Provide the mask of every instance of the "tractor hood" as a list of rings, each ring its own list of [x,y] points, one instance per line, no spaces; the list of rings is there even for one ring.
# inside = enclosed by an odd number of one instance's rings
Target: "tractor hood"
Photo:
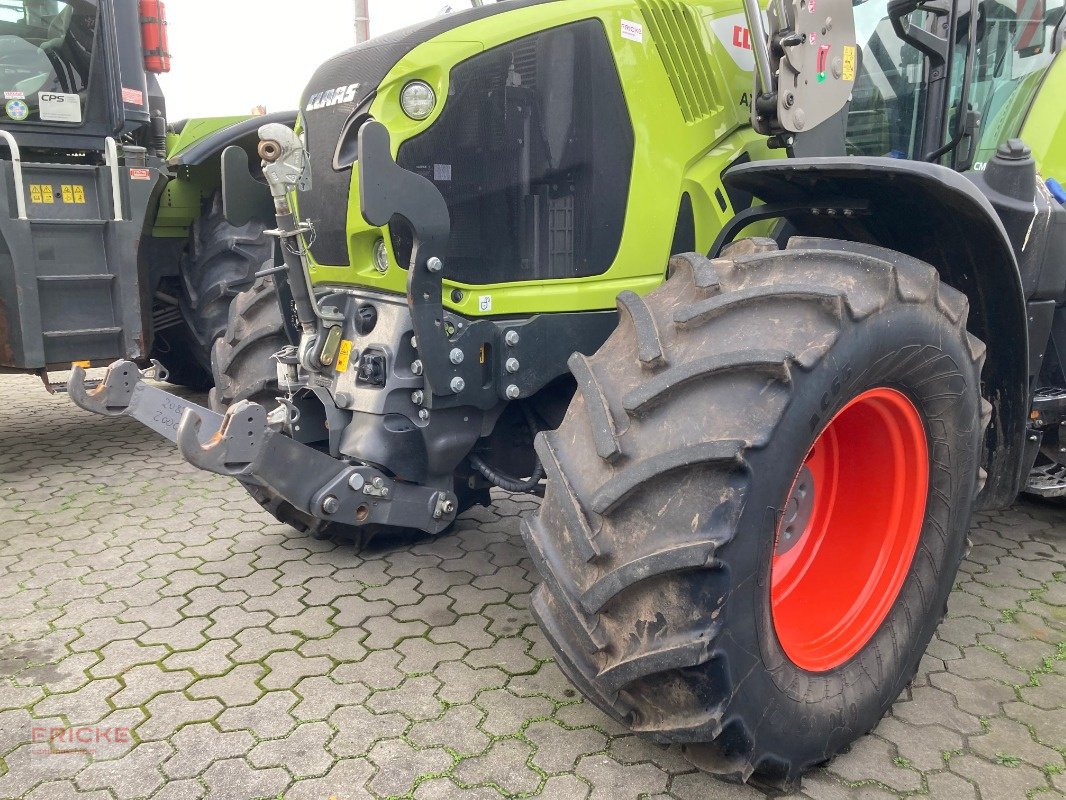
[[[301,215],[313,221],[318,232],[311,252],[316,262],[333,266],[346,266],[350,263],[345,235],[351,170],[336,171],[333,167],[333,157],[346,121],[376,90],[382,81],[401,59],[417,47],[439,35],[475,21],[508,11],[560,0],[506,0],[494,4],[473,8],[433,19],[375,38],[334,56],[316,71],[305,91],[300,105],[313,176],[313,189],[300,197]]]

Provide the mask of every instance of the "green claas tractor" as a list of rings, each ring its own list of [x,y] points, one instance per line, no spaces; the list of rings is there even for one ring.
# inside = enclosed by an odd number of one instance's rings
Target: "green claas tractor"
[[[693,764],[731,779],[784,789],[874,727],[912,677],[945,608],[975,507],[1005,507],[1021,492],[1066,495],[1066,212],[1058,179],[1066,176],[1062,0],[1009,4],[983,0],[773,0],[767,11],[725,0],[514,0],[470,9],[374,40],[327,61],[308,86],[296,132],[276,123],[260,129],[263,174],[273,194],[280,260],[230,308],[230,328],[215,347],[215,411],[169,395],[121,361],[92,393],[73,375],[71,397],[95,413],[132,416],[171,439],[193,465],[238,479],[279,520],[360,543],[383,531],[410,528],[438,535],[492,487],[544,496],[522,532],[543,579],[531,606],[565,673],[590,700],[628,728],[683,747]]]
[[[0,143],[6,157],[0,167],[0,373],[37,372],[49,388],[48,371],[69,369],[72,361],[104,366],[121,356],[145,364],[151,356],[163,363],[173,382],[200,388],[211,386],[210,354],[214,342],[226,327],[230,299],[253,284],[255,273],[272,260],[273,242],[264,232],[274,219],[269,203],[236,203],[242,219],[234,225],[224,215],[221,151],[231,144],[254,156],[262,118],[232,117],[167,123],[165,101],[156,76],[170,69],[164,5],[160,0],[5,0],[0,5],[0,88],[3,92]],[[273,122],[295,122],[295,112],[273,116]]]

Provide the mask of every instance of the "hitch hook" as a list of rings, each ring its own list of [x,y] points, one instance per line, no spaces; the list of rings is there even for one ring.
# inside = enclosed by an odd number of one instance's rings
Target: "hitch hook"
[[[135,363],[127,360],[118,360],[110,365],[106,374],[98,386],[90,389],[86,384],[86,370],[80,366],[74,366],[67,385],[68,395],[77,406],[92,413],[114,417],[123,415],[127,410],[135,388],[142,379],[152,379],[164,381],[170,376],[164,365],[153,359],[152,366],[142,371]]]
[[[270,431],[267,425],[267,414],[263,406],[245,400],[237,403],[228,410],[218,431],[205,444],[201,445],[199,435],[203,422],[201,416],[192,408],[184,409],[177,427],[175,440],[181,454],[188,462],[202,470],[233,477],[244,475],[257,460]]]

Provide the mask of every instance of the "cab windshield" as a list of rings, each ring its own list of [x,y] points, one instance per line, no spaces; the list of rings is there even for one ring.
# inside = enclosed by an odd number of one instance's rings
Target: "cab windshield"
[[[88,86],[97,19],[97,5],[89,0],[0,0],[0,90],[3,94],[1,123],[32,121],[81,124]]]
[[[1040,79],[1054,57],[1053,34],[1063,15],[1063,0],[973,0],[977,10],[977,42],[966,110],[977,113],[981,121],[976,144],[976,161],[982,161],[1003,140],[1014,134],[1010,125],[1023,117]],[[922,149],[928,75],[925,55],[896,35],[888,15],[889,0],[867,0],[854,6],[857,38],[862,50],[861,67],[856,81],[848,119],[847,142],[849,154],[924,159]],[[948,131],[954,130],[962,88],[970,20],[968,4],[960,0],[960,18],[951,68],[948,101]],[[927,30],[939,30],[947,18],[918,10],[907,17],[912,24]]]

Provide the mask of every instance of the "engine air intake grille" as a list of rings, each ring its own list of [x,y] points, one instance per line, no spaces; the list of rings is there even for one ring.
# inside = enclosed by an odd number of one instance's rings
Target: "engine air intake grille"
[[[637,0],[663,62],[686,122],[692,124],[708,117],[718,108],[714,95],[712,70],[705,44],[700,17],[694,8],[673,0]]]

